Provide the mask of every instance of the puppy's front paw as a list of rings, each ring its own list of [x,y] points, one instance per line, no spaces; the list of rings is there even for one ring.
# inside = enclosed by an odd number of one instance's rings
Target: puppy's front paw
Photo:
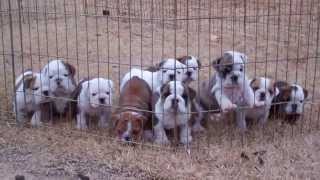
[[[164,145],[170,144],[170,142],[167,137],[157,137],[154,142],[157,144]]]
[[[192,127],[192,131],[196,133],[205,132],[205,128],[199,123],[195,123]]]
[[[227,100],[223,101],[222,100],[221,108],[223,112],[228,112],[229,111],[237,108],[237,105],[232,103],[231,101],[225,101]]]
[[[100,128],[107,128],[108,127],[108,123],[104,121],[99,121],[98,126]]]
[[[39,127],[43,124],[42,123],[39,116],[33,115],[31,121],[31,126],[34,127]]]
[[[192,136],[190,135],[188,136],[182,136],[180,140],[181,143],[185,145],[188,145],[186,144],[191,143],[192,139]]]
[[[76,129],[77,128],[79,130],[87,130],[88,128],[86,124],[77,123]]]

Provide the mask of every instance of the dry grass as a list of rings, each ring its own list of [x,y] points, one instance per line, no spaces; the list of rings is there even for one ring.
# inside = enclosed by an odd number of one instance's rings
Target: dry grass
[[[162,1],[164,9],[162,14],[162,3],[157,2],[152,12],[150,1],[142,0],[144,11],[140,12],[139,1],[135,1],[130,13],[124,8],[127,1],[121,0],[122,11],[118,15],[113,1],[109,1],[110,17],[101,16],[105,1],[96,0],[98,7],[94,9],[94,1],[88,0],[88,10],[86,15],[83,2],[74,4],[74,1],[67,1],[65,8],[62,0],[56,0],[56,9],[52,1],[28,1],[22,1],[23,9],[21,13],[21,31],[19,25],[19,19],[16,1],[13,2],[13,25],[14,67],[11,58],[9,18],[7,12],[8,6],[7,1],[1,3],[1,45],[0,82],[4,82],[0,88],[0,119],[3,120],[0,126],[0,177],[7,179],[18,173],[26,174],[30,179],[71,179],[79,172],[90,175],[93,179],[122,178],[157,179],[199,179],[203,177],[210,179],[318,179],[319,173],[319,124],[319,82],[317,37],[319,36],[318,25],[319,2],[312,0],[291,0],[291,11],[289,1],[246,0],[246,12],[244,2],[222,0],[213,2],[189,0],[189,18],[196,18],[186,21],[187,14],[185,1],[178,0],[177,25],[175,29],[172,1]],[[83,132],[74,131],[73,123],[61,121],[51,126],[38,129],[25,128],[19,129],[11,125],[12,119],[11,109],[12,79],[24,69],[31,67],[37,71],[49,60],[57,57],[65,59],[77,67],[77,79],[87,76],[101,76],[110,78],[118,85],[123,74],[129,70],[129,65],[146,66],[159,62],[162,58],[190,54],[199,56],[204,66],[199,79],[206,80],[212,73],[209,62],[220,55],[222,51],[232,49],[244,52],[249,56],[248,73],[251,77],[265,75],[275,78],[300,83],[309,90],[311,102],[306,105],[303,120],[294,126],[287,125],[276,119],[269,122],[263,130],[254,125],[246,136],[241,136],[232,122],[211,122],[207,134],[195,135],[190,156],[183,147],[155,147],[151,144],[133,147],[123,146],[113,140],[108,132],[93,131]],[[113,100],[117,101],[117,92]],[[151,21],[152,15],[156,20]],[[209,15],[214,18],[208,20]]]

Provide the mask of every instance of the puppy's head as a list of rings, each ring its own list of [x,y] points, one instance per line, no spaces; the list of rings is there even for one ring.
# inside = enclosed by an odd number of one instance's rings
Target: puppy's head
[[[101,106],[111,105],[112,103],[113,83],[111,80],[109,80],[102,78],[94,78],[94,79],[87,81],[83,82],[82,86],[82,90],[85,93],[89,100],[90,106],[91,106],[95,108]]]
[[[279,89],[275,86],[275,82],[271,79],[263,77],[259,77],[261,78],[255,78],[251,80],[250,85],[254,92],[254,101],[255,99],[254,105],[257,106],[263,106],[265,105],[270,107],[272,102],[273,98],[279,94]]]
[[[41,72],[49,79],[49,85],[51,90],[54,94],[59,93],[68,93],[72,92],[75,88],[74,78],[75,72],[75,68],[70,64],[61,60],[52,60],[46,65],[44,67]]]
[[[200,63],[199,59],[193,56],[184,56],[176,59],[186,66],[185,74],[184,75],[183,82],[190,83],[192,81],[193,81],[197,80],[198,76],[198,72],[201,67],[201,63]]]
[[[175,81],[173,80],[181,81],[183,80],[184,74],[185,65],[178,61],[174,59],[168,59],[163,61],[159,64],[159,66],[160,70],[157,72],[161,72],[159,74],[161,82],[161,84],[164,84],[170,81]]]
[[[290,84],[292,85],[289,85],[280,89],[279,98],[282,101],[280,102],[284,102],[284,110],[287,115],[301,115],[303,112],[303,107],[306,99],[308,95],[308,91],[300,86],[301,85],[294,84]]]
[[[39,104],[48,100],[48,96],[50,95],[49,87],[48,86],[48,82],[45,76],[41,76],[41,74],[30,71],[25,71],[21,76],[18,81],[20,81],[21,81],[23,88],[24,93],[25,91],[26,99],[30,99],[28,100],[35,102],[35,104]],[[18,86],[20,83],[18,82],[16,84],[18,83]]]
[[[164,110],[167,111],[182,112],[186,112],[188,108],[189,106],[190,108],[190,99],[194,99],[192,98],[195,97],[195,92],[190,90],[185,84],[180,81],[171,81],[161,87],[160,92],[160,98],[164,105]]]
[[[212,65],[217,72],[218,76],[222,81],[224,87],[232,87],[239,86],[243,85],[244,81],[246,81],[245,66],[246,61],[247,63],[247,56],[242,53],[234,51],[228,51],[223,54],[223,56],[217,59],[212,62]]]
[[[115,132],[119,139],[122,141],[127,143],[140,141],[143,135],[143,123],[147,121],[146,117],[141,114],[137,112],[129,111],[125,111],[120,113],[113,116],[112,118],[115,123]]]

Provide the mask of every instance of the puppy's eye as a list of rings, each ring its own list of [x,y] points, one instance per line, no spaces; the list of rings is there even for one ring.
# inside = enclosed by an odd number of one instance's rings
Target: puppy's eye
[[[252,89],[255,91],[259,89],[258,87],[253,87]]]
[[[104,92],[108,95],[111,93],[109,92]]]
[[[40,87],[36,87],[31,89],[34,91],[37,91],[39,88]]]
[[[198,68],[194,67],[193,66],[193,70],[196,70]]]
[[[300,103],[303,103],[303,100],[300,100]]]
[[[165,73],[168,71],[166,70],[161,71],[164,73]]]
[[[179,74],[182,72],[178,71],[176,72]]]
[[[92,93],[92,96],[96,96],[98,94],[96,93]]]
[[[54,78],[52,77],[54,76],[49,76],[50,79]]]
[[[64,74],[65,77],[69,76],[67,75],[69,74]]]
[[[243,70],[243,68],[240,68],[241,73]]]

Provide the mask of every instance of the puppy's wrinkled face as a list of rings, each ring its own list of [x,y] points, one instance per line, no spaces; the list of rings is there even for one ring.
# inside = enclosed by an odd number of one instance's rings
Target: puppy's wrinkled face
[[[200,67],[201,67],[201,63],[200,62],[196,57],[192,56],[185,56],[177,59],[186,66],[186,68],[184,76],[183,81],[189,83],[189,82],[197,80],[198,76],[198,72]]]
[[[28,101],[32,101],[36,104],[39,104],[48,100],[48,97],[50,94],[47,78],[46,80],[45,76],[41,76],[41,74],[37,73],[32,73],[32,74],[25,76],[23,81],[24,81],[23,87],[27,97],[26,98],[30,100]]]
[[[251,79],[250,85],[254,92],[254,98],[255,102],[254,106],[258,106],[256,107],[263,106],[271,106],[271,105],[273,98],[279,94],[279,89],[275,86],[275,82],[272,80],[268,78],[260,77],[262,78],[256,78],[252,80]]]
[[[300,86],[296,84],[293,84],[284,90],[284,94],[287,98],[286,97],[287,102],[285,108],[285,112],[289,115],[301,115],[303,112],[303,108],[305,101],[306,97],[307,99],[308,94],[307,90],[304,89]]]
[[[174,59],[167,59],[159,64],[160,69],[159,72],[160,72],[159,74],[162,85],[163,84],[167,83],[167,82],[176,80],[178,81],[182,81],[184,76],[184,70],[186,66],[180,62]]]
[[[91,80],[83,82],[83,88],[86,92],[86,95],[89,99],[90,106],[94,107],[95,108],[100,106],[104,107],[103,106],[111,105],[112,103],[113,83],[111,80],[109,80],[102,78],[96,78]]]
[[[75,89],[75,85],[73,80],[75,72],[75,71],[74,67],[67,63],[61,60],[52,60],[54,61],[50,61],[43,69],[42,72],[46,75],[49,80],[49,85],[51,90],[54,94],[58,93],[71,92]]]
[[[180,81],[170,81],[170,82],[166,84],[161,87],[161,99],[164,104],[164,109],[165,111],[176,112],[185,112],[187,111],[187,107],[189,104],[189,92],[187,87]]]
[[[118,113],[114,119],[116,123],[116,134],[120,140],[127,143],[140,141],[142,139],[143,131],[143,122],[146,121],[146,118],[140,114],[136,112],[126,111],[128,112],[123,112],[119,114]]]
[[[223,56],[214,61],[213,61],[212,65],[218,73],[218,77],[223,80],[222,81],[224,87],[232,87],[244,85],[243,84],[246,79],[245,72],[245,64],[247,61],[247,56],[242,53],[241,53],[234,51],[228,51],[223,54]]]

